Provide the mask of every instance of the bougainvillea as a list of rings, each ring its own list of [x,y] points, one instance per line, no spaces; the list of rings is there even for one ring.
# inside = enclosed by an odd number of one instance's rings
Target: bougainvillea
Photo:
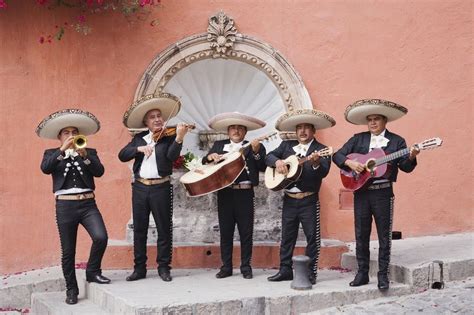
[[[88,17],[93,14],[102,14],[114,11],[119,11],[125,16],[128,21],[137,20],[143,20],[147,19],[150,12],[151,7],[159,4],[161,0],[29,0],[31,5],[40,6],[49,9],[63,7],[75,10],[77,13],[73,21],[66,21],[60,25],[55,25],[54,30],[51,34],[40,36],[39,43],[51,43],[53,39],[60,40],[62,39],[67,29],[72,29],[82,34],[87,35],[92,31],[92,27],[88,23]],[[5,11],[9,10],[8,0],[0,0],[0,10]],[[156,19],[150,22],[151,27],[157,24]]]

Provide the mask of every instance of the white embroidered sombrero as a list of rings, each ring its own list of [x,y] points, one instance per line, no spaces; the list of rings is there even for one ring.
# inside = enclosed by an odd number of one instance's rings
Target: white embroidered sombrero
[[[161,114],[164,120],[168,120],[177,115],[181,107],[181,103],[177,96],[167,93],[162,93],[158,94],[152,94],[146,95],[140,98],[132,104],[130,106],[128,110],[124,113],[123,120],[123,124],[128,128],[144,128],[146,127],[143,121],[145,115],[149,110],[157,109],[161,111]]]
[[[86,136],[94,134],[98,132],[100,128],[100,122],[92,113],[78,109],[65,109],[53,113],[41,121],[36,130],[37,135],[42,138],[53,139],[58,139],[59,132],[66,127],[76,127],[79,133]]]
[[[353,124],[360,125],[367,125],[367,116],[372,115],[382,115],[386,117],[388,121],[393,121],[400,118],[405,115],[408,111],[408,109],[400,105],[393,102],[380,99],[363,99],[365,100],[360,100],[348,106],[345,111],[345,117],[347,121]]]
[[[248,131],[258,129],[264,127],[266,123],[254,117],[243,114],[236,112],[227,112],[216,115],[210,119],[208,123],[209,127],[217,131],[223,132],[227,132],[227,128],[232,125],[241,125],[246,127]]]
[[[335,119],[326,113],[318,110],[312,109],[298,109],[284,113],[278,118],[275,124],[275,128],[280,131],[295,132],[297,125],[305,123],[311,124],[318,130],[333,127],[336,123]]]

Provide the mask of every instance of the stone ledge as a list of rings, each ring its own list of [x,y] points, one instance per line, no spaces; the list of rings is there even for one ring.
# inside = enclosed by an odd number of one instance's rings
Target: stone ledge
[[[208,268],[219,268],[221,264],[219,244],[193,243],[180,243],[173,246],[173,257],[172,268],[177,269]],[[133,246],[123,241],[110,241],[103,259],[102,269],[129,269],[133,268]],[[253,250],[252,266],[255,268],[279,268],[279,244],[275,243],[254,243]],[[323,240],[322,243],[319,264],[319,268],[341,267],[341,255],[348,250],[347,246],[342,242],[335,240]],[[157,250],[156,245],[147,245],[148,269],[156,269],[157,266],[155,260]],[[234,247],[233,260],[234,266],[238,267],[240,264],[240,248],[239,243],[235,243]],[[306,245],[302,242],[298,242],[293,255],[300,255],[304,254]]]
[[[2,281],[0,287],[0,307],[5,308],[21,308],[30,307],[31,297],[32,294],[38,292],[52,292],[65,290],[65,283],[63,277],[61,267],[50,267],[48,268],[40,269],[31,271],[18,273],[13,275],[6,275],[2,276]]]
[[[384,296],[398,296],[412,293],[411,287],[403,284],[393,283],[390,290],[385,293],[380,292],[374,282],[362,287],[352,288],[348,284],[353,277],[353,273],[343,273],[336,271],[324,270],[320,271],[317,284],[311,290],[305,291],[291,290],[289,281],[276,283],[267,281],[266,277],[272,275],[274,271],[254,269],[254,280],[244,280],[236,269],[233,276],[225,279],[216,279],[213,271],[192,269],[194,270],[176,270],[172,272],[174,278],[172,282],[168,283],[161,281],[155,271],[148,274],[146,279],[127,284],[124,279],[128,271],[109,271],[105,273],[113,280],[111,285],[87,284],[87,298],[102,309],[113,314],[297,314],[339,305],[351,304]]]

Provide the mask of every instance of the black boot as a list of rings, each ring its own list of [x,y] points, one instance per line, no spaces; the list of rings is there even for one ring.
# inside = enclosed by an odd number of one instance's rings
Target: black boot
[[[79,303],[78,302],[78,292],[75,290],[68,290],[66,293],[66,297],[65,301],[66,303],[71,305]]]
[[[380,273],[376,276],[378,276],[378,289],[381,291],[385,291],[389,289],[389,281],[387,273],[384,273],[380,274]]]
[[[102,284],[107,284],[111,282],[112,281],[108,278],[100,274],[86,274],[86,279],[88,283],[92,282]]]
[[[362,272],[358,272],[355,277],[353,281],[349,284],[350,286],[355,287],[364,285],[368,284],[369,280],[369,278],[368,273]]]
[[[128,276],[127,275],[126,281],[135,281],[141,279],[146,278],[146,271],[142,271],[134,270],[132,274]]]
[[[282,270],[280,269],[278,273],[274,275],[267,278],[268,281],[276,282],[283,281],[288,281],[293,280],[293,273],[291,269],[289,270]]]
[[[170,270],[168,269],[162,268],[160,269],[159,267],[158,272],[158,273],[160,277],[163,281],[168,282],[172,281],[172,276],[171,278]]]
[[[216,275],[215,274],[216,278],[220,279],[225,278],[232,276],[233,272],[232,270],[228,271],[229,270],[220,269],[220,270]]]

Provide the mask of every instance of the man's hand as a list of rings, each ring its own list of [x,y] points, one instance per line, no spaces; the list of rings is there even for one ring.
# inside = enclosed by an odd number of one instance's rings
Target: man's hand
[[[259,152],[260,146],[261,145],[259,140],[257,139],[255,139],[251,141],[251,145],[253,153],[256,154]]]
[[[365,165],[359,162],[351,160],[347,159],[344,164],[350,168],[351,169],[358,174],[359,174],[365,170]]]
[[[185,135],[188,131],[188,129],[187,125],[183,123],[179,123],[176,128],[176,137],[175,141],[179,143],[182,143]]]
[[[60,149],[61,152],[65,152],[67,149],[72,148],[73,148],[73,142],[74,136],[69,136],[71,137],[67,138],[61,146]]]
[[[313,166],[315,167],[319,165],[320,163],[320,156],[318,152],[313,152],[309,157],[309,159],[307,160],[311,161]]]
[[[87,156],[87,152],[85,148],[80,149],[76,150],[76,151],[82,158],[86,158]]]
[[[153,153],[154,147],[153,147],[146,145],[145,146],[141,146],[137,148],[137,151],[140,152],[144,153],[147,158]]]
[[[222,155],[221,155],[217,153],[212,153],[207,156],[207,160],[210,162],[214,162],[215,163],[219,162],[222,158]]]
[[[410,153],[409,158],[410,160],[414,160],[416,157],[420,152],[420,151],[416,146],[412,146],[410,149]]]
[[[286,164],[283,160],[277,160],[275,163],[276,168],[277,172],[281,174],[286,175],[288,174],[288,168]]]

